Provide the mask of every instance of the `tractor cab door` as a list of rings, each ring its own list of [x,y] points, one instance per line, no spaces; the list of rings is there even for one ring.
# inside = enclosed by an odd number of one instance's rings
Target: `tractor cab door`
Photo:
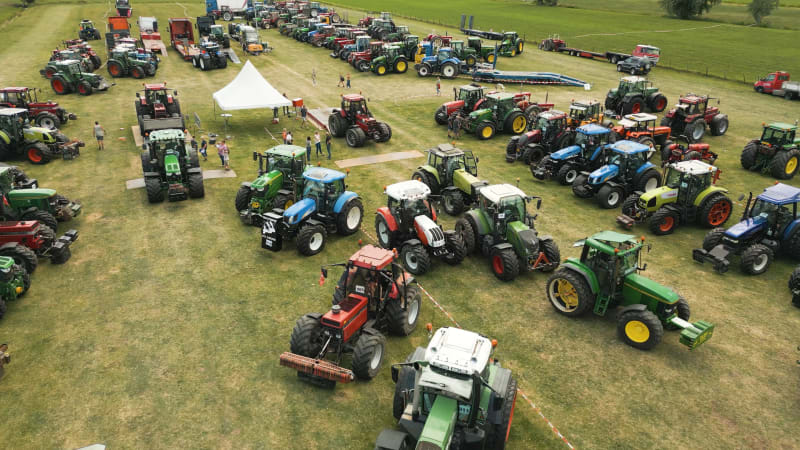
[[[465,170],[472,175],[477,177],[477,160],[471,151],[464,151],[464,158],[463,162]]]
[[[602,296],[609,296],[614,290],[617,284],[615,278],[615,271],[616,267],[615,258],[609,254],[585,245],[582,260],[595,274],[599,285],[599,294]]]
[[[333,207],[337,199],[344,191],[344,180],[337,180],[333,182],[325,185],[325,193],[317,210],[323,213],[329,213],[333,211]]]
[[[783,238],[786,230],[789,225],[792,224],[797,217],[797,204],[790,205],[783,205],[778,208],[775,214],[776,218],[775,217],[774,235],[778,238]]]
[[[678,203],[682,204],[686,206],[691,206],[698,194],[710,184],[711,173],[699,176],[694,176],[683,173],[678,188],[679,190]]]

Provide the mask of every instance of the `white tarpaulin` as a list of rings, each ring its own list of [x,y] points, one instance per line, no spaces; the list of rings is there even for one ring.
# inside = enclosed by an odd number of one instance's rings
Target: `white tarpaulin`
[[[228,85],[213,94],[213,98],[223,111],[266,108],[273,108],[292,105],[291,101],[287,99],[274,88],[270,84],[258,71],[248,59],[239,73]]]

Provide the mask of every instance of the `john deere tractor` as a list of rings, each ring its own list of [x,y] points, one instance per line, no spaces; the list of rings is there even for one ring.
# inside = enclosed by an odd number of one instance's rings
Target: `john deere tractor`
[[[619,87],[609,90],[605,102],[606,111],[604,116],[611,117],[620,117],[628,114],[644,112],[660,112],[664,110],[667,104],[666,97],[645,78],[636,76],[628,76],[620,79]]]
[[[53,230],[57,230],[58,222],[65,222],[80,214],[82,207],[79,202],[69,200],[63,196],[57,194],[56,190],[44,188],[33,188],[19,189],[15,188],[15,171],[10,167],[0,167],[0,193],[3,197],[0,201],[0,221],[36,220]]]
[[[608,128],[595,124],[588,124],[579,127],[576,131],[573,145],[565,147],[546,156],[539,163],[529,166],[534,178],[544,180],[551,178],[556,180],[563,185],[571,185],[581,172],[591,172],[600,167],[605,162],[604,151],[610,144],[613,138],[613,134]]]
[[[474,49],[477,55],[486,62],[490,64],[494,63],[496,59],[496,49],[494,45],[488,45],[484,46],[481,39],[475,36],[471,36],[467,38],[467,43],[468,47]]]
[[[125,47],[116,47],[111,50],[107,64],[108,73],[114,78],[130,76],[136,79],[141,79],[147,76],[154,76],[156,73],[156,66],[154,62],[138,59],[136,51],[131,51]]]
[[[481,140],[491,139],[498,132],[507,132],[511,134],[518,135],[526,131],[528,124],[528,119],[522,110],[518,108],[514,94],[508,93],[491,93],[486,95],[485,101],[480,105],[480,109],[471,112],[463,126],[469,133],[473,133]]]
[[[31,284],[30,274],[21,266],[16,264],[13,258],[6,256],[0,256],[0,319],[6,314],[7,307],[6,303],[17,299],[25,294],[29,288]]]
[[[468,211],[465,216],[457,221],[455,228],[462,236],[469,254],[479,249],[484,256],[489,257],[491,269],[497,278],[503,281],[511,281],[522,271],[538,271],[549,272],[558,267],[560,260],[559,250],[553,238],[548,235],[539,236],[533,225],[536,215],[528,214],[526,204],[532,199],[537,199],[537,210],[541,204],[541,198],[528,196],[517,187],[507,184],[484,186],[479,192],[478,208]]]
[[[164,200],[165,194],[169,201],[177,201],[189,198],[199,198],[204,197],[203,175],[196,150],[191,148],[186,142],[184,132],[176,129],[165,129],[150,132],[144,144],[141,159],[147,197],[150,203],[156,203]]]
[[[79,39],[86,41],[93,40],[101,39],[100,30],[96,29],[92,21],[87,19],[83,19],[80,23],[79,35]]]
[[[79,148],[84,146],[83,141],[71,140],[57,130],[47,128],[30,126],[28,122],[28,110],[19,108],[2,108],[0,112],[0,160],[7,160],[17,156],[23,156],[30,162],[34,164],[44,164],[55,158],[60,157],[64,159],[73,159],[79,155]]]
[[[775,256],[782,253],[795,259],[800,259],[800,188],[779,183],[765,189],[754,201],[751,192],[740,222],[727,229],[716,228],[708,232],[703,241],[702,249],[693,249],[693,259],[698,262],[711,262],[715,271],[722,274],[729,269],[731,255],[741,255],[741,270],[747,274],[756,275],[766,272]]]
[[[464,150],[454,147],[450,144],[441,144],[427,150],[427,157],[426,164],[417,168],[411,178],[427,185],[433,194],[441,196],[445,212],[451,215],[457,215],[477,202],[479,190],[489,184],[477,178],[477,167],[478,159],[470,150]]]
[[[508,31],[503,34],[503,38],[499,46],[499,54],[502,56],[506,56],[513,57],[524,52],[524,40],[518,36],[517,32],[513,31]]]
[[[76,92],[84,96],[91,95],[95,90],[102,91],[106,91],[111,86],[102,76],[81,70],[81,61],[73,60],[53,62],[57,70],[50,80],[51,87],[56,94],[61,95],[69,94],[71,92]]]
[[[378,75],[384,75],[391,72],[398,73],[405,73],[408,68],[408,61],[402,53],[399,45],[386,45],[379,56],[372,58],[370,62],[370,70]]]
[[[391,365],[391,375],[394,382],[393,414],[401,430],[384,429],[378,437],[374,448],[383,450],[420,449],[504,449],[509,438],[517,395],[517,383],[510,369],[502,367],[498,358],[492,358],[495,342],[480,334],[458,328],[449,327],[436,330],[426,348],[418,347],[402,363]]]
[[[261,154],[253,151],[253,159],[258,162],[258,177],[251,182],[243,182],[236,195],[235,200],[236,209],[243,223],[261,226],[261,215],[275,207],[285,210],[294,203],[303,185],[302,173],[311,167],[307,166],[305,159],[306,153],[304,148],[290,145],[278,145]]]
[[[782,123],[772,123],[764,126],[761,138],[752,140],[744,147],[740,159],[742,167],[748,170],[757,171],[770,174],[777,179],[792,179],[798,171],[800,163],[800,137],[796,136],[797,124],[793,125]]]
[[[637,240],[632,236],[609,231],[603,231],[576,243],[575,247],[583,247],[580,258],[568,258],[557,272],[547,280],[546,295],[557,312],[568,317],[576,318],[590,311],[599,316],[604,316],[610,311],[617,309],[617,330],[619,338],[627,344],[642,350],[650,350],[661,342],[665,330],[682,330],[679,341],[691,350],[697,348],[712,337],[715,326],[705,321],[687,322],[690,318],[690,308],[688,302],[672,290],[639,274],[647,268],[641,262],[643,249],[649,251],[650,246],[645,247],[644,240]]]
[[[635,192],[624,200],[622,207],[622,215],[616,218],[618,223],[629,229],[635,224],[647,221],[650,231],[657,235],[671,234],[680,224],[696,223],[709,229],[723,225],[730,217],[733,203],[725,194],[729,191],[715,185],[720,173],[716,167],[697,160],[688,160],[668,165],[665,171],[665,185],[647,192]]]

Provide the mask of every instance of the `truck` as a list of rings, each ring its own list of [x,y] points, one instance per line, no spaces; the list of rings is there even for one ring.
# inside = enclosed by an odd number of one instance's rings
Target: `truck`
[[[206,14],[211,17],[217,19],[221,18],[226,21],[230,21],[237,17],[243,17],[247,16],[248,10],[252,10],[252,4],[251,0],[206,0]]]
[[[612,51],[598,52],[582,49],[567,47],[565,41],[561,39],[557,34],[549,37],[541,42],[539,45],[540,50],[567,53],[568,55],[582,57],[590,59],[604,59],[615,65],[619,62],[631,57],[631,56],[648,59],[654,67],[660,59],[660,49],[654,46],[645,44],[638,44],[635,48],[632,54]]]
[[[150,17],[140,16],[137,21],[140,34],[140,39],[145,49],[154,53],[156,51],[160,51],[163,56],[167,56],[166,47],[161,38],[160,32],[158,32],[158,25],[156,17]]]
[[[192,21],[188,18],[169,18],[169,25],[171,46],[179,52],[186,61],[192,60],[195,55],[199,55],[201,51],[195,44]]]
[[[783,97],[788,100],[796,99],[800,98],[800,82],[790,81],[790,72],[778,71],[769,74],[754,83],[754,90],[759,93],[765,93]]]

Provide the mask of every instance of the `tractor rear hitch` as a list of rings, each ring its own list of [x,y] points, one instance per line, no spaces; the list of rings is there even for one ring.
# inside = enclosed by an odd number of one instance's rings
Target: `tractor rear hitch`
[[[727,259],[727,257],[730,253],[729,249],[722,245],[718,245],[710,251],[707,251],[703,249],[693,249],[692,256],[694,260],[700,263],[708,262],[712,263],[715,271],[721,274],[728,271],[730,263]]]

